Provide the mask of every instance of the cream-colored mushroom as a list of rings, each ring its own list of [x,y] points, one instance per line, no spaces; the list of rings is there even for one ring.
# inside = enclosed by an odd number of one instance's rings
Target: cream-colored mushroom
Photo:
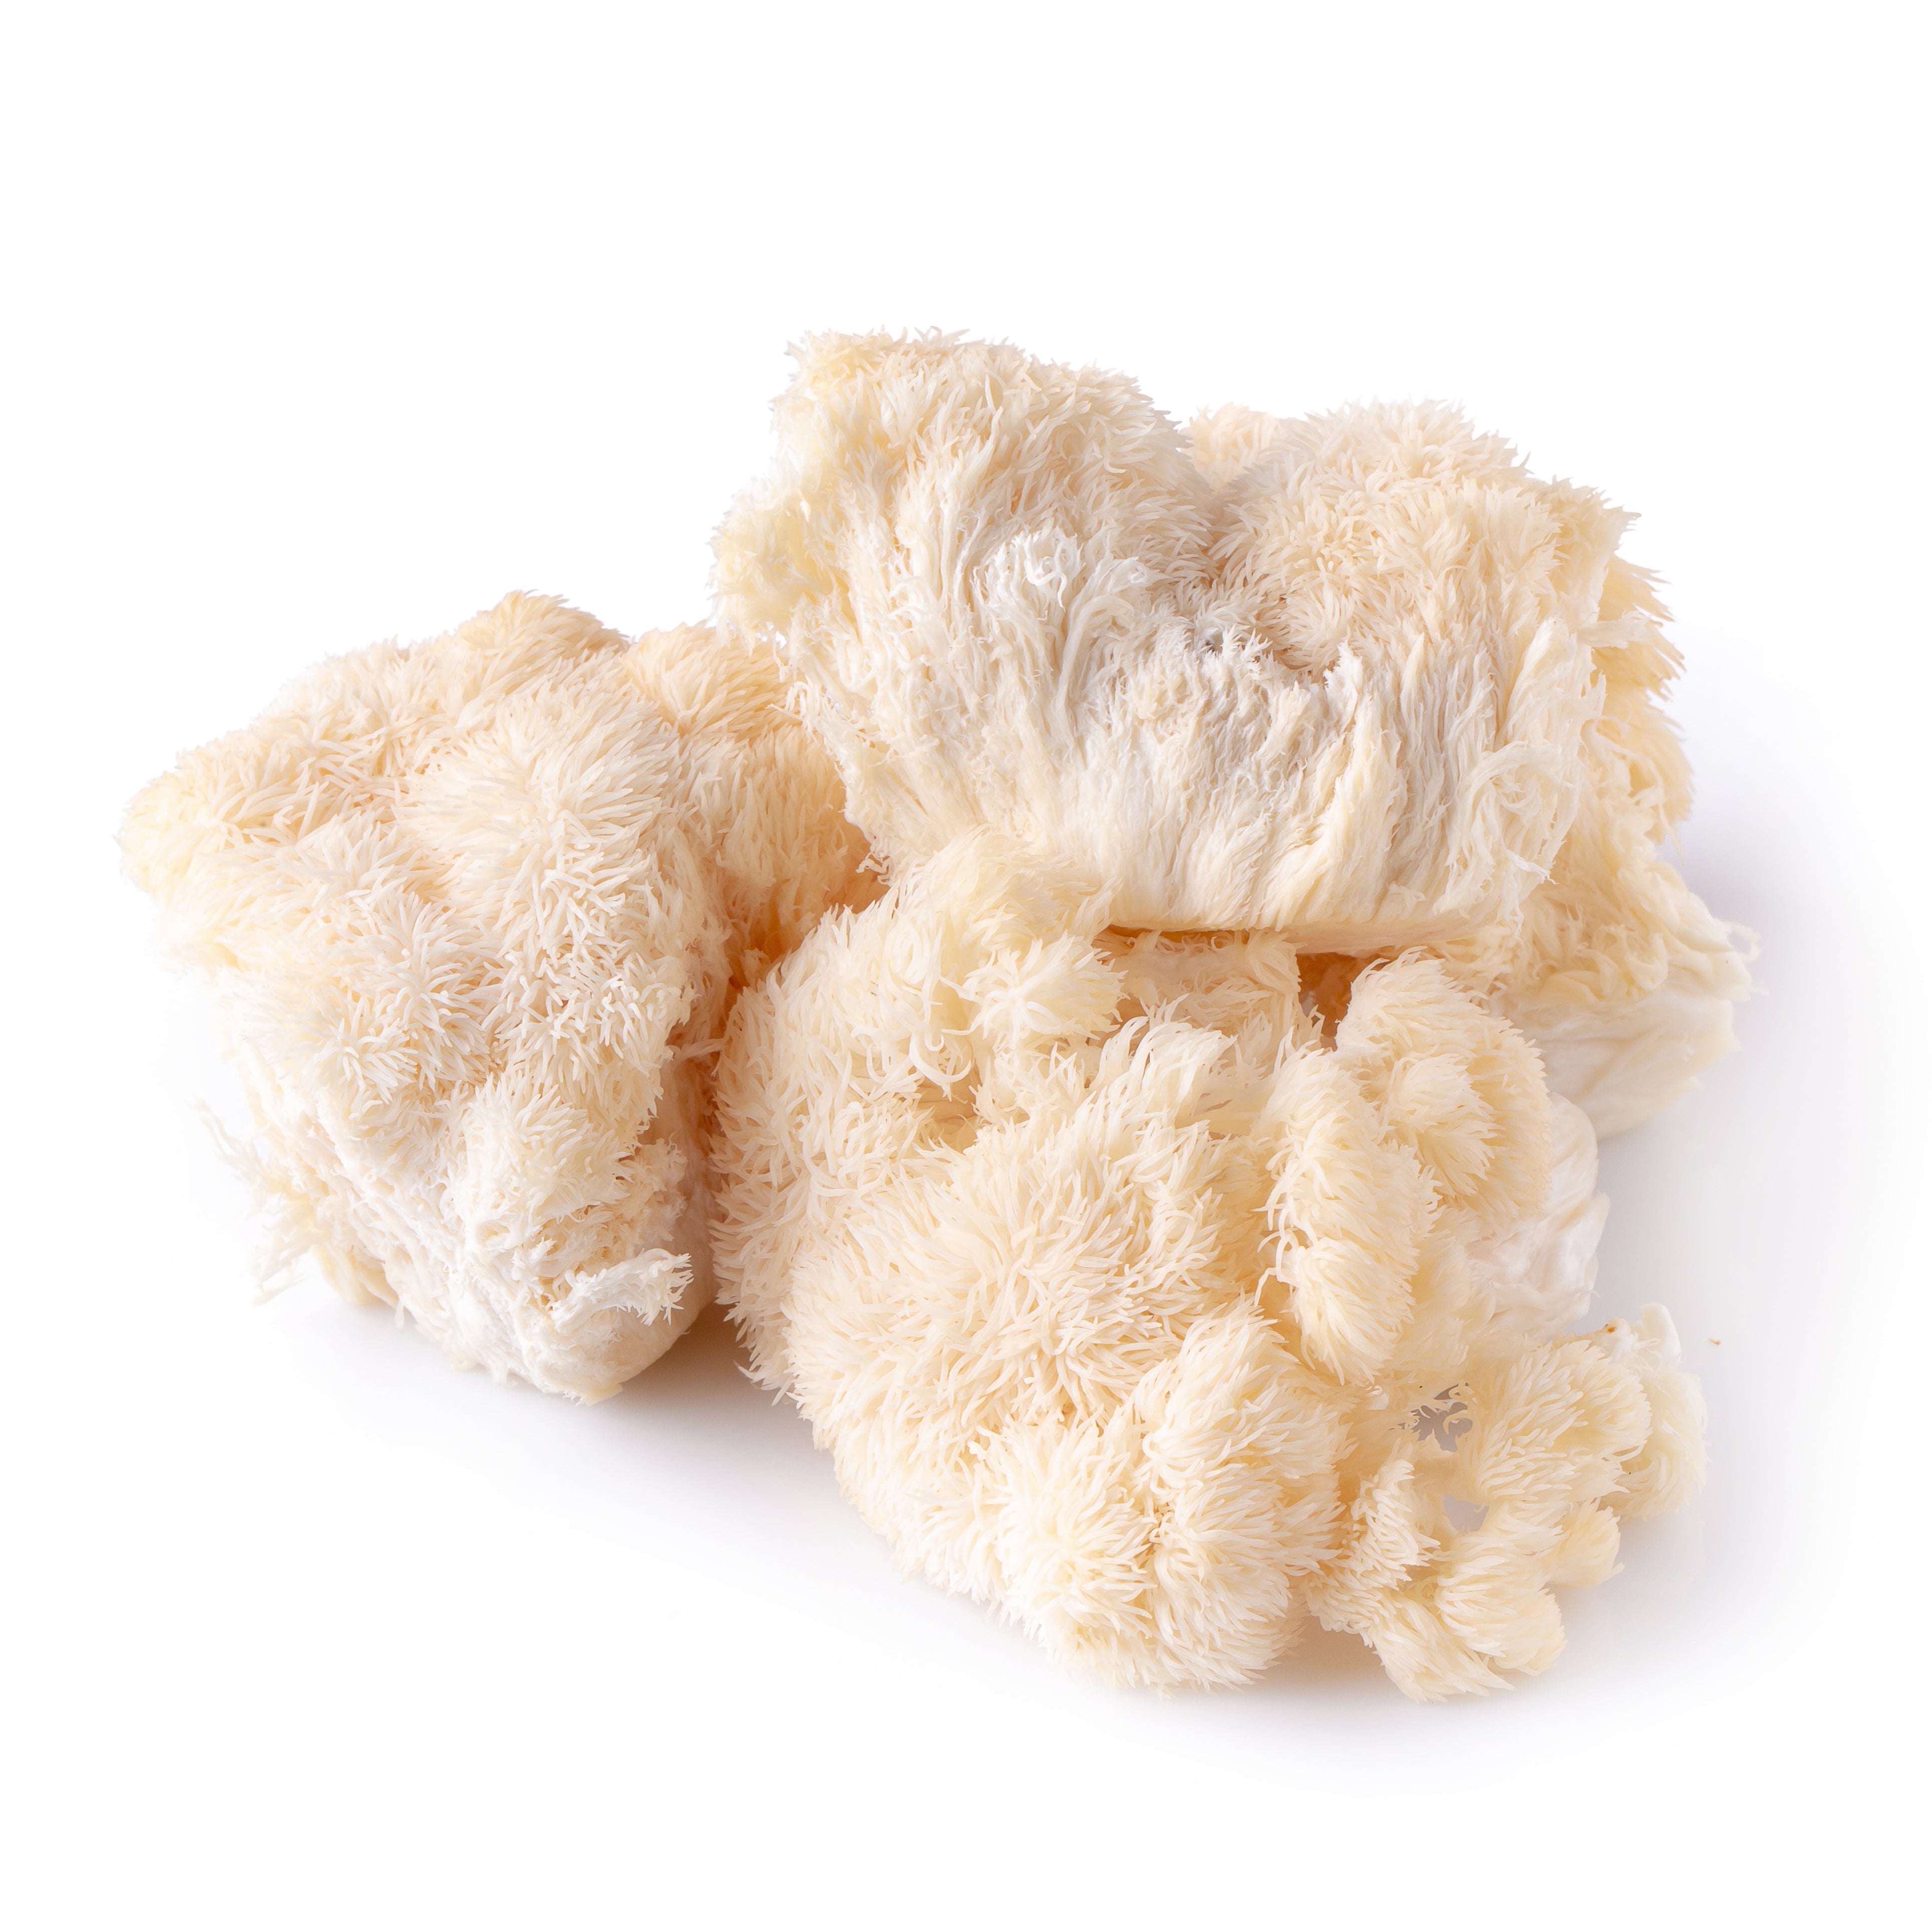
[[[650,1362],[688,1325],[709,1294],[703,1136],[711,1058],[734,990],[851,885],[863,846],[843,818],[832,768],[786,711],[768,658],[700,629],[626,640],[553,600],[517,596],[442,638],[334,659],[300,680],[256,724],[194,753],[135,802],[123,836],[130,872],[159,902],[165,942],[208,979],[255,1120],[252,1146],[237,1150],[272,1215],[272,1279],[304,1252],[351,1299],[386,1300],[416,1320],[455,1361],[586,1399],[605,1395]]]

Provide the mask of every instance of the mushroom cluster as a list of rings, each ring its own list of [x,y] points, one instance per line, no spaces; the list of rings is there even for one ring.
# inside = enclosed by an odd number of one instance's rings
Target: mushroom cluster
[[[1702,1404],[1660,1309],[1585,1331],[1601,1225],[1595,1142],[1649,1117],[1727,1048],[1748,977],[1733,940],[1657,851],[1688,804],[1688,767],[1658,703],[1678,665],[1650,579],[1617,554],[1627,519],[1590,490],[1532,477],[1507,446],[1439,406],[1365,407],[1294,422],[1226,408],[1181,429],[1124,379],[948,337],[813,340],[778,412],[778,458],[718,532],[712,626],[624,639],[550,599],[517,596],[442,639],[332,661],[142,795],[124,842],[172,948],[210,979],[256,1121],[242,1159],[274,1212],[272,1273],[308,1252],[345,1294],[394,1303],[461,1363],[594,1399],[649,1365],[716,1293],[764,1382],[799,1404],[856,1504],[912,1568],[999,1608],[1064,1657],[1127,1683],[1221,1685],[1262,1670],[1309,1619],[1361,1636],[1411,1696],[1484,1689],[1550,1663],[1563,1639],[1552,1590],[1609,1574],[1622,1518],[1676,1507],[1702,1476]]]

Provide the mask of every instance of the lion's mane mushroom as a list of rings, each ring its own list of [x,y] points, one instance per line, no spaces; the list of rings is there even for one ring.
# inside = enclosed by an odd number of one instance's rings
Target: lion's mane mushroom
[[[1553,1086],[1586,1109],[1600,1136],[1624,1131],[1682,1095],[1702,1070],[1735,1046],[1732,1010],[1749,985],[1732,928],[1711,914],[1657,849],[1690,808],[1690,768],[1659,703],[1682,663],[1660,626],[1667,616],[1648,572],[1612,554],[1598,584],[1593,619],[1581,629],[1599,701],[1581,730],[1576,812],[1545,878],[1526,895],[1517,913],[1439,943],[1440,952],[1461,980],[1516,1023],[1541,1050]],[[1226,519],[1240,519],[1298,492],[1350,518],[1371,498],[1411,492],[1422,478],[1492,490],[1541,492],[1504,443],[1474,435],[1454,412],[1439,407],[1355,410],[1294,422],[1231,406],[1198,417],[1189,430],[1191,451]],[[1304,533],[1301,553],[1276,552],[1288,629],[1330,656],[1342,632],[1336,617],[1389,572],[1386,556],[1368,565]],[[1400,598],[1400,583],[1378,581],[1378,597]],[[1352,564],[1357,575],[1339,588],[1334,579]],[[1628,518],[1606,512],[1619,533]]]
[[[276,1224],[265,1268],[271,1280],[304,1252],[350,1299],[386,1300],[415,1319],[455,1361],[586,1399],[604,1396],[655,1359],[690,1322],[709,1294],[703,1133],[711,1060],[733,994],[852,886],[863,845],[844,818],[832,767],[783,706],[770,658],[701,628],[626,639],[552,599],[515,596],[443,638],[333,659],[296,682],[256,723],[194,752],[134,802],[122,836],[129,872],[159,902],[164,943],[207,977],[255,1120],[253,1147],[239,1150]]]
[[[728,517],[717,542],[720,614],[773,640],[848,786],[850,813],[892,865],[911,864],[978,826],[1109,886],[1119,922],[1146,928],[1266,929],[1358,959],[1424,943],[1544,1048],[1556,1084],[1612,1132],[1655,1112],[1732,1043],[1730,1010],[1747,982],[1731,939],[1654,850],[1689,802],[1687,766],[1654,701],[1677,666],[1648,578],[1616,554],[1628,518],[1589,490],[1534,478],[1505,444],[1438,406],[1372,406],[1290,422],[1231,407],[1180,430],[1122,377],[1039,362],[1016,350],[943,338],[824,337],[808,343],[778,412],[778,462]]]
[[[344,1291],[412,1314],[455,1359],[587,1398],[607,1394],[670,1345],[716,1280],[765,1383],[797,1400],[865,1514],[927,1576],[1000,1606],[1066,1658],[1153,1686],[1230,1683],[1263,1670],[1308,1618],[1362,1636],[1412,1696],[1484,1689],[1549,1664],[1562,1642],[1552,1590],[1610,1573],[1622,1516],[1674,1507],[1702,1473],[1701,1406],[1661,1310],[1582,1334],[1600,1226],[1595,1139],[1654,1112],[1726,1047],[1745,975],[1730,938],[1655,851],[1688,803],[1688,770],[1657,703],[1676,665],[1648,579],[1616,554],[1627,519],[1590,490],[1532,477],[1507,446],[1434,406],[1358,409],[1296,423],[1224,409],[1182,433],[1124,379],[936,335],[817,339],[778,410],[778,463],[729,514],[716,542],[718,626],[624,639],[553,601],[518,596],[444,638],[334,661],[136,800],[124,838],[172,948],[211,978],[256,1124],[248,1162],[280,1220],[274,1265],[309,1250]],[[890,888],[872,904],[866,839]]]
[[[737,1004],[718,1078],[718,1277],[764,1382],[797,1400],[863,1514],[929,1577],[999,1606],[1060,1653],[1118,1679],[1161,1685],[1237,1682],[1265,1666],[1307,1614],[1366,1637],[1402,1688],[1420,1697],[1482,1688],[1552,1660],[1562,1634],[1550,1586],[1598,1581],[1613,1564],[1618,1512],[1671,1506],[1697,1478],[1698,1407],[1661,1311],[1589,1337],[1564,1334],[1588,1301],[1601,1210],[1588,1121],[1546,1092],[1534,1050],[1426,957],[1410,953],[1355,975],[1335,1024],[1302,992],[1294,945],[1280,936],[1135,936],[1108,928],[1108,900],[980,833],[909,872],[870,909],[830,915],[798,952]]]

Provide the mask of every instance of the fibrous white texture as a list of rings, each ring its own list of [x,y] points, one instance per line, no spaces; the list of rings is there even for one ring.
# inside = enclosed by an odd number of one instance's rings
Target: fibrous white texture
[[[944,340],[830,338],[810,343],[778,412],[779,466],[728,519],[718,543],[722,610],[776,638],[846,781],[850,813],[891,863],[912,862],[982,824],[1110,886],[1119,921],[1135,927],[1275,929],[1340,949],[1431,940],[1511,915],[1552,860],[1573,812],[1579,737],[1596,706],[1584,641],[1620,524],[1588,493],[1532,482],[1495,446],[1447,419],[1394,410],[1320,427],[1215,489],[1180,431],[1124,378],[1044,364],[1008,348]]]
[[[446,638],[334,662],[137,800],[124,838],[172,946],[212,978],[256,1122],[253,1168],[281,1220],[280,1258],[311,1250],[344,1292],[407,1310],[458,1360],[593,1397],[656,1358],[718,1281],[765,1383],[796,1399],[866,1515],[925,1574],[1000,1606],[1064,1657],[1154,1686],[1233,1682],[1264,1668],[1308,1617],[1363,1636],[1414,1696],[1484,1689],[1550,1662],[1562,1640],[1552,1590],[1608,1574],[1622,1516],[1674,1507],[1701,1476],[1701,1406],[1661,1310],[1582,1335],[1606,1204],[1595,1194],[1596,1136],[1644,1118],[1726,1047],[1744,974],[1730,938],[1655,852],[1688,803],[1688,770],[1657,702],[1676,664],[1648,579],[1616,554],[1625,519],[1590,491],[1532,477],[1506,446],[1435,406],[1358,410],[1294,423],[1228,408],[1180,431],[1124,380],[950,338],[818,340],[779,411],[779,464],[729,516],[717,542],[719,627],[623,639],[550,600],[516,597]],[[892,886],[868,905],[863,832]]]
[[[1545,879],[1525,896],[1518,914],[1438,943],[1460,980],[1513,1021],[1540,1048],[1553,1088],[1584,1108],[1600,1136],[1632,1127],[1683,1094],[1701,1071],[1736,1045],[1731,1013],[1750,983],[1730,926],[1712,916],[1657,849],[1690,808],[1690,775],[1682,749],[1659,704],[1682,662],[1660,627],[1666,616],[1648,572],[1612,554],[1601,574],[1592,620],[1582,628],[1598,700],[1581,731],[1574,818]],[[1239,492],[1253,470],[1294,462],[1309,446],[1360,446],[1365,425],[1398,419],[1394,412],[1353,412],[1297,424],[1231,406],[1197,419],[1190,430],[1197,464],[1216,489]],[[1448,411],[1402,412],[1412,445],[1396,469],[1418,462],[1417,452],[1488,488],[1522,476],[1506,446],[1470,435]]]
[[[1508,1014],[1540,1048],[1553,1086],[1583,1107],[1602,1136],[1637,1125],[1687,1091],[1701,1071],[1735,1046],[1732,1006],[1749,992],[1749,977],[1730,926],[1713,916],[1657,848],[1690,806],[1688,764],[1656,701],[1678,666],[1675,652],[1655,628],[1660,610],[1639,573],[1618,569],[1609,580],[1595,657],[1606,694],[1603,712],[1585,728],[1584,778],[1577,813],[1547,880],[1526,898],[1520,916],[1444,944],[1442,953],[1465,982]]]
[[[836,772],[782,704],[775,665],[760,652],[699,628],[625,639],[554,599],[516,596],[449,634],[409,649],[387,645],[328,662],[300,680],[256,723],[193,753],[136,801],[123,835],[130,872],[159,902],[166,944],[208,977],[255,1120],[248,1163],[278,1225],[271,1277],[305,1251],[352,1300],[382,1299],[414,1318],[457,1362],[587,1399],[605,1395],[653,1360],[692,1321],[710,1292],[702,1144],[711,1063],[731,997],[850,887],[864,848],[843,817]]]
[[[808,343],[778,412],[779,463],[728,518],[717,544],[720,614],[772,639],[848,789],[848,808],[890,865],[903,868],[981,826],[1108,886],[1117,922],[1144,929],[1273,929],[1308,947],[1366,956],[1426,943],[1545,1050],[1555,1081],[1607,1132],[1646,1117],[1725,1048],[1744,976],[1730,938],[1653,850],[1688,800],[1684,761],[1653,700],[1675,667],[1646,578],[1616,555],[1626,518],[1589,490],[1532,477],[1506,445],[1436,406],[1364,408],[1292,423],[1230,408],[1180,431],[1121,377],[1042,364],[1012,349],[943,338],[823,338]]]
[[[1331,1025],[1283,937],[1130,934],[1106,927],[1110,905],[994,835],[974,834],[905,873],[878,904],[828,916],[800,950],[738,1002],[718,1074],[718,1278],[764,1382],[797,1400],[863,1513],[926,1575],[998,1605],[1061,1654],[1118,1678],[1161,1685],[1232,1682],[1264,1667],[1306,1614],[1364,1636],[1412,1695],[1479,1689],[1550,1662],[1562,1640],[1550,1586],[1598,1580],[1614,1562],[1617,1514],[1671,1507],[1697,1478],[1697,1402],[1660,1310],[1585,1337],[1562,1333],[1588,1301],[1600,1210],[1588,1122],[1546,1091],[1534,1051],[1432,959],[1412,952],[1354,974]]]

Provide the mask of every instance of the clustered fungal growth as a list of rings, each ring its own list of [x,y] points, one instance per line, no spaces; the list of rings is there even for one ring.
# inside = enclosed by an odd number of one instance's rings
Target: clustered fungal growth
[[[982,825],[1107,890],[1114,921],[1138,929],[1269,930],[1310,949],[1363,956],[1424,944],[1545,1049],[1558,1084],[1611,1132],[1648,1117],[1731,1045],[1730,1010],[1747,983],[1730,939],[1655,852],[1689,803],[1688,766],[1655,700],[1677,667],[1648,578],[1616,555],[1628,519],[1591,491],[1532,477],[1506,445],[1436,406],[1362,408],[1295,423],[1225,408],[1182,433],[1122,377],[1042,365],[1012,349],[937,340],[830,338],[809,345],[778,414],[779,461],[728,516],[717,542],[720,613],[775,647],[846,785],[848,812],[891,868],[916,862]]]
[[[836,775],[784,706],[769,657],[704,630],[657,634],[632,643],[553,600],[514,596],[448,635],[406,650],[386,646],[329,662],[298,682],[256,724],[198,751],[135,802],[124,836],[131,873],[160,902],[165,943],[208,976],[256,1130],[244,1162],[271,1215],[270,1279],[304,1252],[351,1300],[387,1300],[418,1322],[456,1362],[586,1399],[608,1394],[661,1354],[704,1306],[710,1286],[703,1149],[709,1060],[734,989],[796,942],[854,879],[864,847],[842,816]]]
[[[1548,1662],[1561,1640],[1549,1585],[1598,1581],[1615,1559],[1617,1513],[1681,1501],[1699,1468],[1697,1400],[1659,1317],[1639,1337],[1564,1334],[1587,1301],[1600,1210],[1588,1122],[1546,1090],[1534,1049],[1419,952],[1362,971],[1332,1032],[1300,991],[1294,947],[1278,935],[1130,934],[1103,929],[1104,902],[1038,873],[994,836],[969,834],[859,914],[836,914],[736,1006],[718,1084],[718,1276],[764,1381],[794,1396],[866,1516],[934,1579],[1001,1605],[1055,1649],[1122,1679],[1161,1685],[1234,1682],[1266,1666],[1307,1613],[1366,1637],[1404,1688],[1432,1696]],[[1451,1523],[1450,1498],[1486,1512],[1474,1526]]]
[[[594,1399],[654,1360],[716,1288],[766,1384],[796,1401],[856,1504],[915,1570],[998,1607],[1061,1655],[1124,1683],[1221,1685],[1264,1670],[1308,1620],[1360,1635],[1411,1696],[1486,1689],[1552,1661],[1563,1640],[1553,1590],[1609,1574],[1622,1518],[1676,1508],[1702,1476],[1702,1405],[1660,1309],[1585,1332],[1600,1226],[1595,1138],[1647,1118],[1726,1048],[1747,976],[1732,940],[1656,851],[1688,803],[1688,769],[1658,703],[1677,664],[1649,580],[1616,554],[1627,518],[1436,407],[1365,408],[1294,423],[1228,408],[1179,430],[1126,380],[951,338],[818,340],[778,410],[778,460],[720,530],[716,626],[623,639],[552,601],[520,596],[434,644],[335,660],[136,801],[124,843],[173,950],[209,976],[256,1118],[248,1161],[277,1218],[276,1268],[307,1251],[344,1292],[406,1311],[459,1362]]]

